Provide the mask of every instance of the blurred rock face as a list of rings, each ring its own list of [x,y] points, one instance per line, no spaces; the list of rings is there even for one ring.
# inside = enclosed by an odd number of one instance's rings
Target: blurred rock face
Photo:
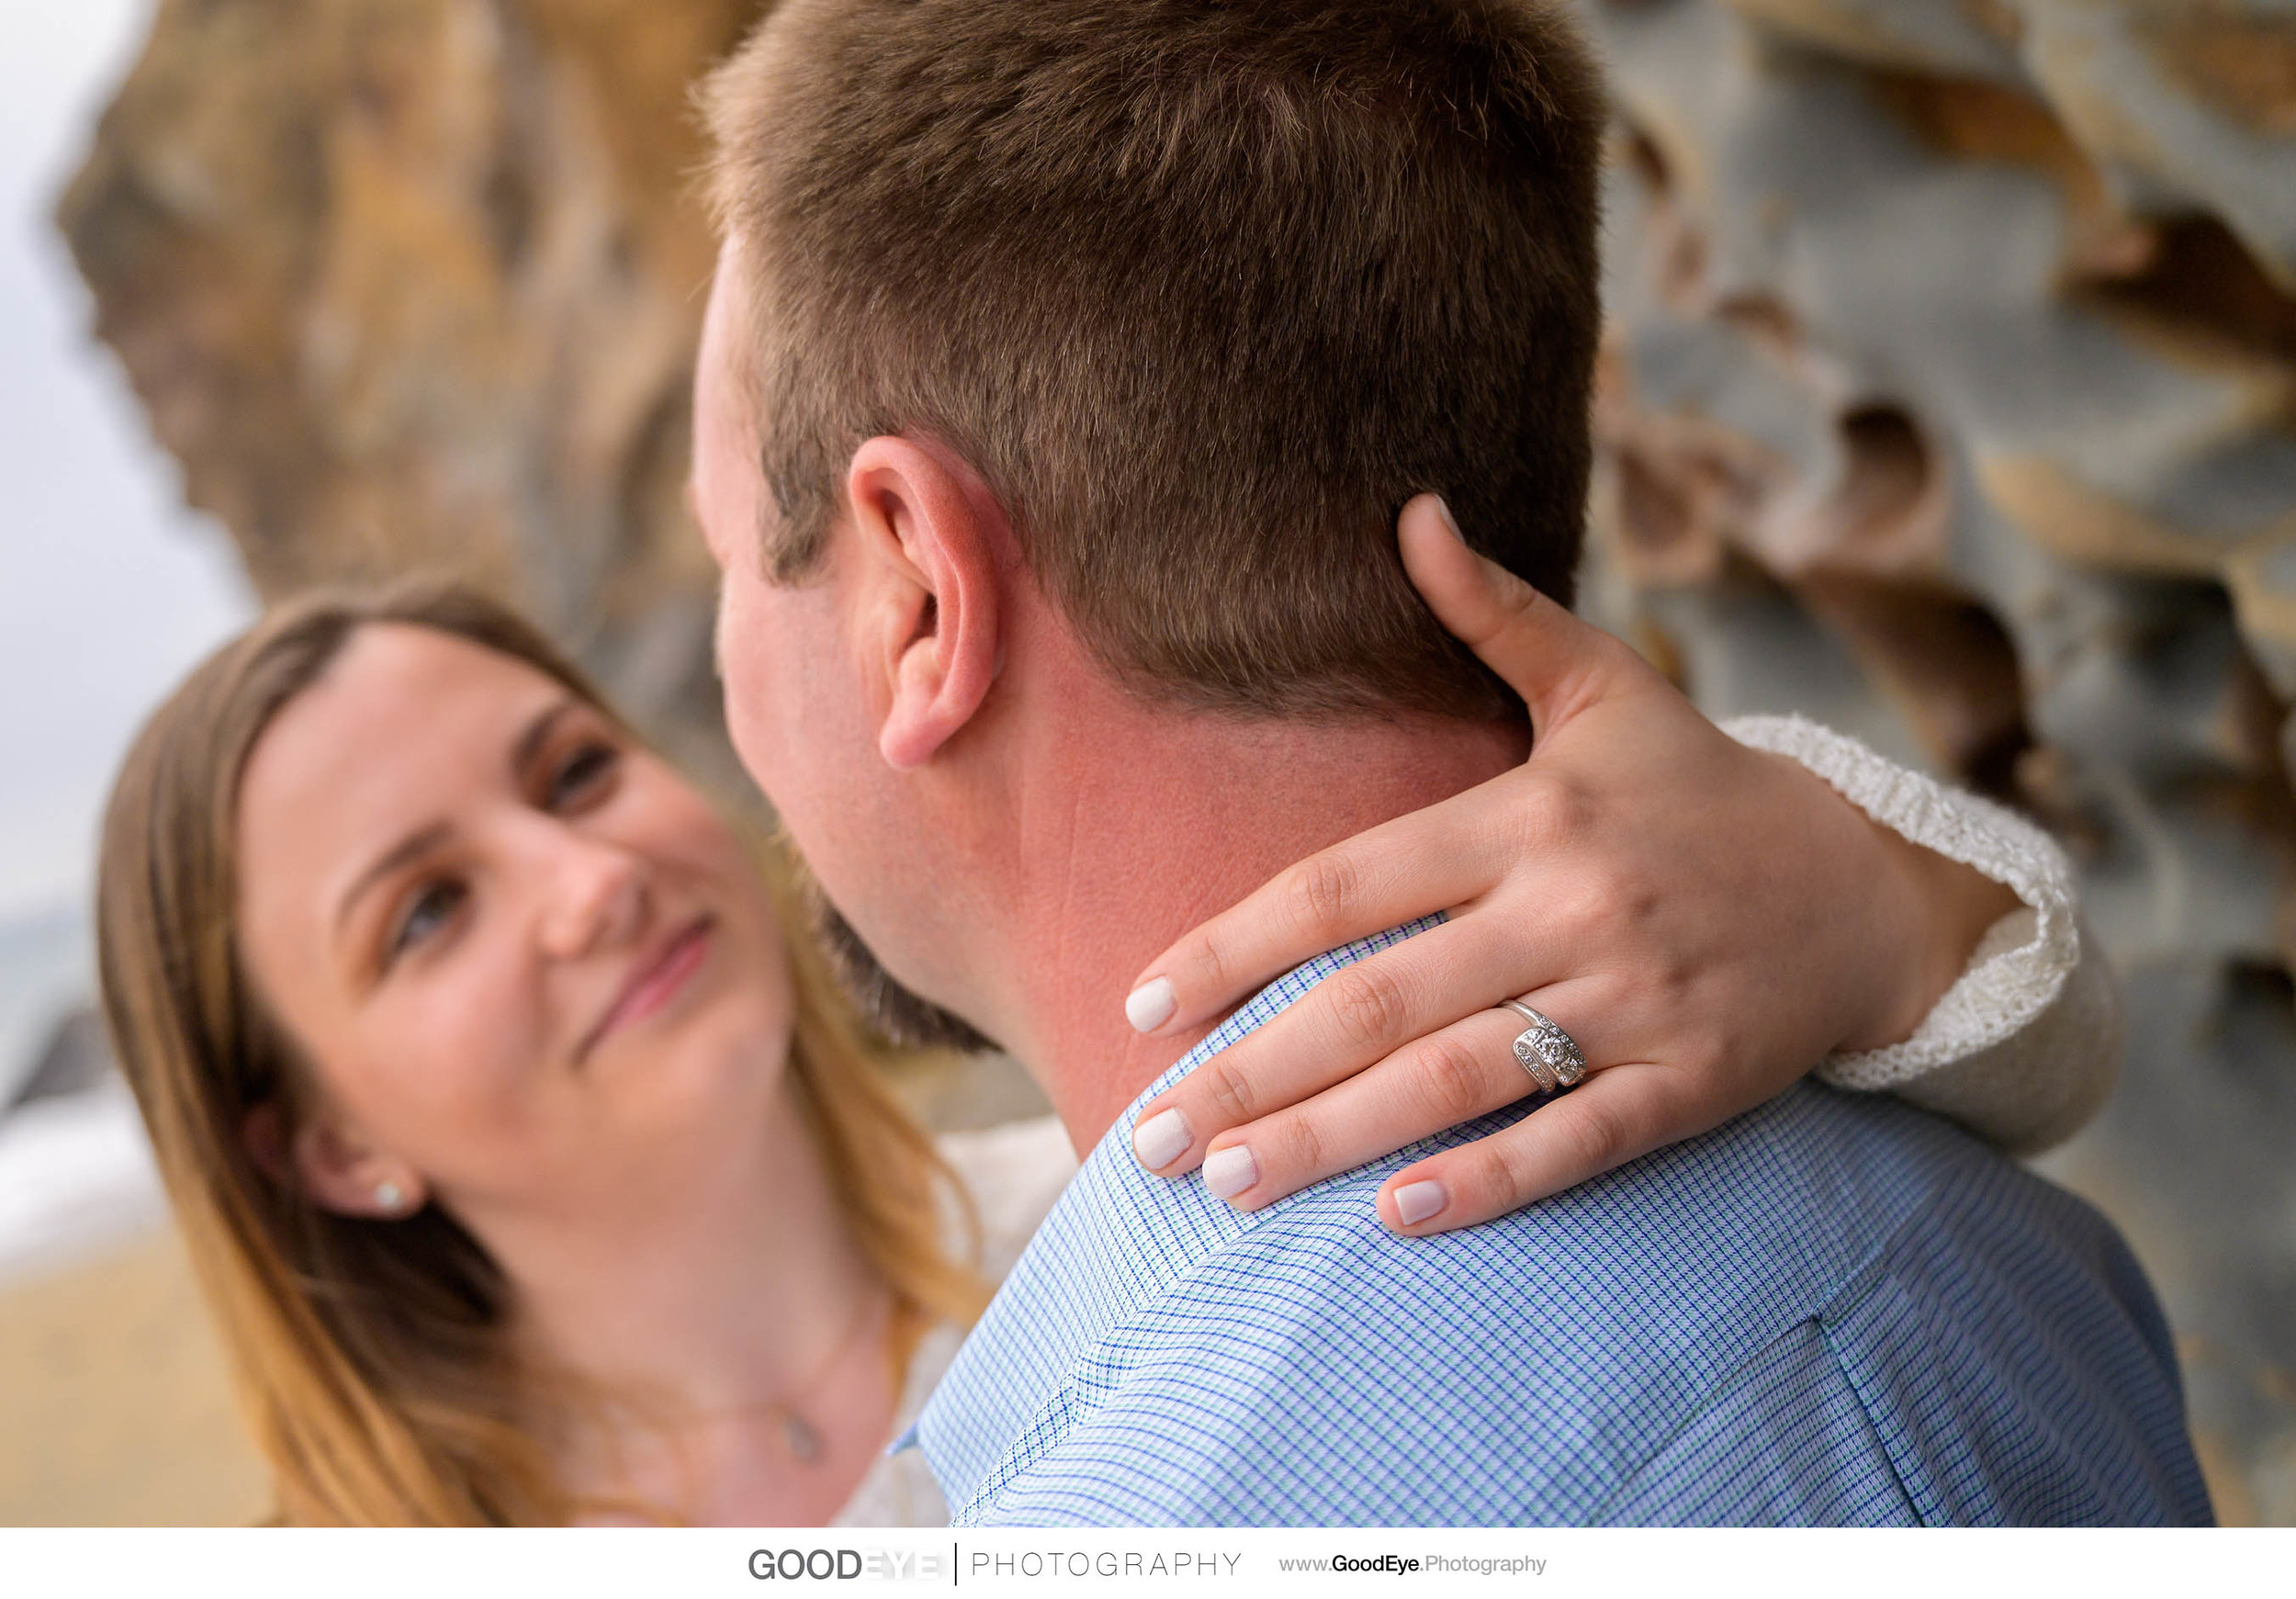
[[[1616,74],[1609,306],[1589,609],[1677,671],[1713,713],[1799,707],[2039,812],[2084,860],[2092,919],[2130,975],[2131,1069],[2104,1120],[2054,1165],[2122,1222],[2159,1280],[2182,1340],[2203,1447],[2227,1518],[2296,1521],[2296,1019],[2290,1005],[2289,700],[2296,695],[2296,14],[2279,0],[1579,0]],[[752,0],[168,0],[62,212],[115,346],[198,503],[229,524],[262,591],[446,561],[523,602],[689,762],[727,774],[706,661],[711,569],[681,511],[688,375],[712,247],[689,183],[700,150],[685,87],[757,11]]]
[[[230,527],[259,591],[274,596],[311,581],[445,565],[520,601],[613,686],[627,708],[686,755],[720,768],[706,645],[714,570],[682,509],[691,362],[715,246],[690,188],[703,144],[685,96],[694,75],[736,41],[757,7],[742,0],[163,0],[151,38],[61,206],[61,221],[98,302],[97,332],[118,352],[162,440],[184,466],[186,497]]]
[[[2296,696],[2296,12],[2281,0],[1648,0],[1580,6],[1611,60],[1619,122],[1610,195],[1610,342],[1597,424],[1606,446],[1590,595],[1604,620],[1674,666],[1710,712],[1804,708],[2030,808],[2056,826],[2081,859],[2091,920],[2127,975],[2131,1051],[2122,1091],[2099,1124],[2050,1165],[2117,1217],[2155,1275],[2180,1337],[2202,1451],[2226,1519],[2296,1521],[2296,1025],[2290,1005],[2292,696]]]

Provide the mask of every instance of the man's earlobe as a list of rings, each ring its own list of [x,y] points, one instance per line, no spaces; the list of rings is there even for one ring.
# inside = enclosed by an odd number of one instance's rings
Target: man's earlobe
[[[895,770],[913,770],[928,762],[961,726],[970,711],[953,702],[950,693],[948,643],[941,631],[942,614],[936,594],[925,593],[915,606],[909,641],[895,655],[893,667],[893,691],[880,735],[880,754]]]
[[[928,763],[978,712],[994,680],[1001,644],[999,591],[1004,515],[984,482],[961,461],[934,446],[902,437],[883,436],[867,441],[855,455],[847,483],[862,548],[874,557],[871,580],[881,590],[870,611],[882,633],[874,647],[885,675],[886,708],[878,740],[882,758],[895,770],[913,770]]]

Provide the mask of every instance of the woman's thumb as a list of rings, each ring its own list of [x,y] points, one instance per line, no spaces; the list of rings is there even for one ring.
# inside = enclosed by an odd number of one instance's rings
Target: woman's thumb
[[[1582,621],[1516,576],[1468,548],[1441,497],[1424,493],[1406,503],[1399,518],[1399,545],[1406,571],[1440,622],[1514,688],[1530,708],[1535,728],[1544,734],[1644,666],[1638,656],[1609,634]]]

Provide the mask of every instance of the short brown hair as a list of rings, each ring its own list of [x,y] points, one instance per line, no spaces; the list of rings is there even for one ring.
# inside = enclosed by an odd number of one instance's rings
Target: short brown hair
[[[1520,714],[1513,697],[1436,625],[1401,569],[1392,519],[1413,492],[1444,492],[1475,546],[1566,604],[1580,546],[1590,453],[1588,403],[1599,320],[1596,240],[1602,97],[1589,53],[1551,5],[1509,0],[782,0],[706,88],[718,226],[742,247],[761,461],[782,525],[766,532],[767,568],[779,581],[801,577],[822,549],[852,449],[874,434],[924,433],[959,451],[996,492],[1044,589],[1097,658],[1131,683],[1188,703],[1259,714],[1403,708],[1476,719]]]

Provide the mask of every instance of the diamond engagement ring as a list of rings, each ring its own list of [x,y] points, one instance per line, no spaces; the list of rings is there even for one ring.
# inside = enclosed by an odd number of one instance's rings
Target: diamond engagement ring
[[[1532,1024],[1513,1041],[1514,1055],[1543,1093],[1578,1085],[1587,1073],[1587,1062],[1582,1051],[1568,1031],[1537,1010],[1517,998],[1502,1002]]]

